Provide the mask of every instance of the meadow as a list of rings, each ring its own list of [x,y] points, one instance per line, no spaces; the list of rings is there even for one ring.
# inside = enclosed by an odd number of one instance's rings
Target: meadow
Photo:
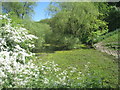
[[[116,86],[118,83],[118,65],[117,61],[118,62],[116,58],[112,56],[110,56],[105,53],[103,53],[93,49],[79,49],[75,50],[60,51],[56,51],[53,53],[38,53],[36,54],[39,59],[38,58],[35,62],[36,65],[37,63],[38,67],[40,62],[53,61],[60,66],[57,67],[59,67],[63,70],[64,70],[68,67],[71,66],[77,68],[77,72],[75,73],[80,72],[87,73],[85,72],[84,72],[85,64],[86,66],[89,62],[88,68],[89,66],[89,72],[92,73],[94,72],[94,74],[89,77],[88,76],[88,80],[91,80],[91,77],[94,78],[93,81],[89,81],[88,83],[98,83],[98,81],[96,80],[102,79],[103,83],[103,87],[105,86],[116,87]],[[75,74],[74,77],[76,77]],[[40,60],[41,59],[43,60]],[[73,76],[72,77],[73,79]]]

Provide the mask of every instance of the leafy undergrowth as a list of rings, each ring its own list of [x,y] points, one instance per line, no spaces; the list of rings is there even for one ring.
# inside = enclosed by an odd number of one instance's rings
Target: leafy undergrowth
[[[96,85],[100,79],[101,81],[102,79],[101,86],[102,87],[116,87],[116,86],[118,83],[118,65],[116,61],[118,61],[112,56],[110,56],[104,53],[102,53],[98,51],[91,49],[78,49],[80,50],[75,50],[61,51],[57,51],[54,53],[39,53],[35,54],[37,55],[39,59],[34,62],[35,63],[39,66],[39,63],[49,61],[53,61],[58,64],[58,68],[59,66],[63,71],[66,70],[66,68],[69,72],[69,68],[68,70],[67,68],[71,66],[76,68],[77,69],[74,75],[70,76],[69,74],[68,76],[72,77],[70,78],[77,78],[77,76],[76,76],[78,73],[79,72],[85,73],[83,74],[85,75],[89,72],[90,75],[87,75],[86,80],[85,78],[86,82],[86,87],[88,87],[92,84],[95,84],[96,88],[98,86]],[[87,67],[89,67],[89,70],[86,72],[83,70]],[[76,82],[80,82],[77,79],[76,80]]]

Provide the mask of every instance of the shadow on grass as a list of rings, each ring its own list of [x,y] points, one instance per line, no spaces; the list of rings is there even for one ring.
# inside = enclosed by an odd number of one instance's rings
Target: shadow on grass
[[[78,45],[80,46],[76,48],[69,48],[66,46],[48,46],[41,50],[42,49],[34,49],[33,52],[34,54],[35,52],[36,56],[42,56],[46,55],[50,53],[55,53],[57,51],[67,51],[71,50],[84,49],[95,49],[89,45],[85,45],[81,44],[82,45]]]

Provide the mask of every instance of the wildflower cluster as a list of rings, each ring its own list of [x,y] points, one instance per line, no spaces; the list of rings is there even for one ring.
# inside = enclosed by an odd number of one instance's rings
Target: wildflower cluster
[[[41,87],[48,88],[73,88],[80,87],[78,88],[83,87],[87,86],[86,85],[86,80],[85,80],[87,75],[89,74],[88,69],[89,69],[88,65],[89,67],[90,62],[87,63],[85,69],[83,71],[79,71],[76,67],[71,67],[73,66],[66,67],[66,69],[64,69],[64,70],[60,68],[60,66],[53,61],[54,62],[47,61],[47,62],[39,64],[40,70],[40,72],[42,76],[41,82],[42,80]],[[87,72],[86,74],[82,72]],[[38,86],[40,86],[39,84]]]

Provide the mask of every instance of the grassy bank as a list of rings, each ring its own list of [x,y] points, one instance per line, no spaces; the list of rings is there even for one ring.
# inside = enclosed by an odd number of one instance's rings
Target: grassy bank
[[[97,78],[101,78],[104,82],[104,87],[105,85],[105,84],[111,87],[116,87],[116,85],[118,82],[118,65],[116,61],[118,61],[112,56],[110,56],[104,53],[102,53],[93,49],[78,49],[80,50],[75,50],[61,51],[57,51],[53,53],[39,53],[35,54],[37,55],[39,59],[38,58],[35,62],[38,66],[39,64],[39,62],[53,61],[59,65],[62,69],[63,70],[65,70],[67,67],[72,66],[77,68],[77,70],[82,72],[87,73],[83,71],[85,67],[86,64],[89,63],[88,68],[89,66],[89,72],[93,72],[96,73],[92,76],[97,76]],[[88,80],[90,79],[89,77]],[[92,82],[91,80],[90,82]]]

